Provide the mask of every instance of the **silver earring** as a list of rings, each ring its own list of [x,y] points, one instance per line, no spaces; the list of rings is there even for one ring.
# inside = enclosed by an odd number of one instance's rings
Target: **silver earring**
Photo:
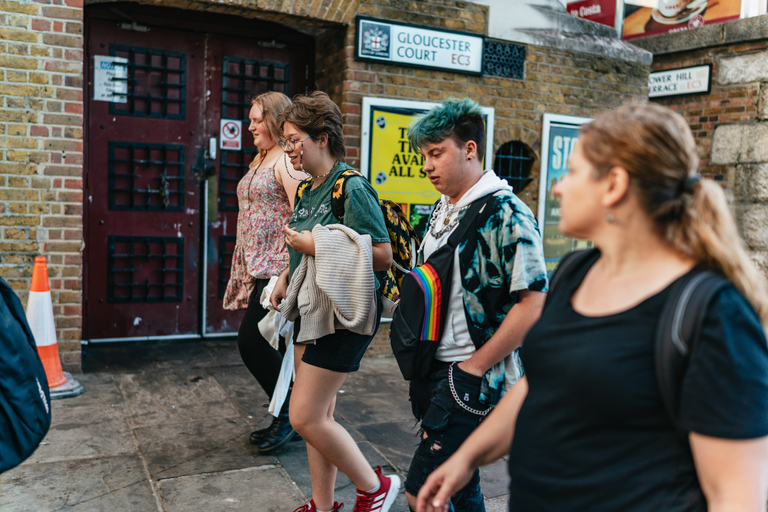
[[[303,148],[302,151],[300,153],[300,168],[303,173],[307,173],[306,172],[303,167]]]
[[[606,216],[606,222],[611,223],[615,222],[614,221],[614,218],[612,214],[610,213],[609,212]]]

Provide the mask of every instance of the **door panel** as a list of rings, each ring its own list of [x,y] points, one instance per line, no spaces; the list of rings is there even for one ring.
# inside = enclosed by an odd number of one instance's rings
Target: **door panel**
[[[306,90],[308,86],[308,67],[307,56],[314,54],[310,43],[265,46],[256,39],[211,36],[208,42],[208,89],[217,101],[211,101],[207,110],[209,127],[218,131],[220,118],[241,120],[242,151],[221,150],[217,161],[218,175],[208,180],[207,266],[206,307],[206,333],[229,332],[238,328],[241,314],[237,313],[223,310],[223,297],[229,277],[232,254],[235,243],[238,212],[236,190],[237,185],[257,153],[248,129],[251,98],[268,91],[279,91],[291,97]]]
[[[200,125],[204,115],[204,40],[201,35],[166,29],[153,29],[148,34],[116,29],[113,22],[93,20],[89,23],[89,56],[108,55],[128,58],[128,94],[124,103],[89,100],[88,240],[86,267],[89,279],[86,298],[87,338],[94,339],[195,334],[199,331],[199,305],[200,187],[192,171],[192,164],[203,136]]]
[[[256,152],[247,128],[252,96],[274,89],[292,96],[306,91],[312,82],[313,39],[276,24],[241,18],[122,3],[119,13],[103,5],[88,6],[86,12],[88,86],[86,163],[84,313],[84,338],[91,341],[216,335],[236,332],[243,312],[223,311],[222,298],[228,281],[237,223],[236,187]],[[125,102],[117,103],[93,100],[93,57],[102,54],[128,59],[128,92]],[[215,159],[208,152],[210,138],[217,138],[221,117],[240,120],[243,135],[241,151],[218,151]],[[149,31],[122,30],[118,28],[127,16]]]

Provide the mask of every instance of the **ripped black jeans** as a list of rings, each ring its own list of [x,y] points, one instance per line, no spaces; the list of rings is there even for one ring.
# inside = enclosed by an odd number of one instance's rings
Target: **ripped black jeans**
[[[405,491],[416,496],[431,472],[448,459],[474,430],[484,417],[469,411],[459,405],[450,388],[449,377],[450,363],[435,361],[427,378],[421,381],[412,381],[410,393],[413,411],[417,419],[421,418],[420,441],[410,465],[405,484]],[[454,363],[452,371],[454,389],[458,398],[467,408],[482,411],[488,409],[479,399],[482,377],[475,376],[463,371]],[[470,483],[453,497],[449,509],[456,512],[485,512],[483,497],[480,486],[480,478],[479,471],[475,471]]]

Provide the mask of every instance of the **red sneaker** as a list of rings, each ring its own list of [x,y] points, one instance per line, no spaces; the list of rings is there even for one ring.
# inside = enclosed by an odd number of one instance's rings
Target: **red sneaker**
[[[316,508],[314,503],[312,499],[311,499],[309,504],[306,504],[294,510],[294,512],[316,512]],[[343,507],[343,503],[334,502],[331,512],[336,512],[340,511]]]
[[[381,465],[375,471],[380,480],[380,486],[378,490],[374,492],[367,492],[357,489],[357,497],[353,512],[388,512],[395,500],[400,486],[400,479],[397,475],[385,476],[381,473]]]

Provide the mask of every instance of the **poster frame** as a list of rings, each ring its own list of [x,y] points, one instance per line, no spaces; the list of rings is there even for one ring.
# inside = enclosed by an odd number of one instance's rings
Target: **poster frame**
[[[569,116],[545,113],[542,122],[542,135],[541,158],[538,199],[537,221],[542,235],[542,243],[544,243],[545,229],[545,213],[547,198],[547,188],[549,180],[549,153],[550,149],[549,145],[550,133],[552,127],[578,128],[584,124],[592,121],[592,118]]]
[[[362,105],[361,141],[360,162],[360,173],[370,180],[371,134],[372,110],[377,107],[401,108],[402,109],[427,111],[442,104],[441,102],[426,102],[376,97],[364,97]],[[486,129],[486,149],[485,154],[486,162],[493,158],[495,108],[481,106],[481,111],[487,116]]]

